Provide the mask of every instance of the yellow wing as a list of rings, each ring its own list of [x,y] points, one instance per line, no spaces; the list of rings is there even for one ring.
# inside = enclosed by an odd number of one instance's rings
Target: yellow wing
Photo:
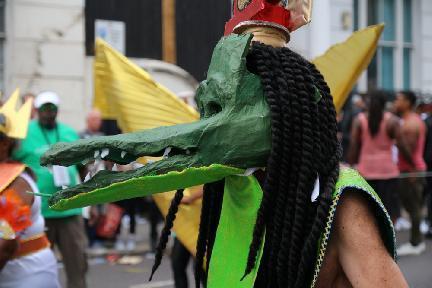
[[[384,28],[383,23],[365,28],[352,34],[346,41],[336,44],[328,49],[322,56],[318,57],[312,61],[317,67],[323,75],[331,90],[336,108],[339,113],[348,95],[357,81],[362,72],[369,64],[376,50],[379,38]]]
[[[166,126],[195,121],[199,118],[199,114],[191,107],[186,104],[166,88],[154,81],[151,75],[129,60],[111,47],[101,39],[97,39],[94,66],[94,73],[95,93],[94,106],[100,110],[104,119],[116,119],[123,132],[130,132],[162,126]],[[177,236],[186,248],[194,254],[198,232],[201,206],[201,202],[197,201],[191,205],[180,207],[173,228]],[[166,215],[174,192],[168,192],[152,196],[164,216]],[[185,195],[193,193],[200,187],[193,187],[185,190]]]
[[[116,119],[122,131],[129,132],[162,126],[166,126],[195,121],[199,118],[199,114],[166,88],[154,81],[151,75],[116,51],[101,39],[96,39],[96,52],[94,66],[95,88],[95,97],[94,106],[101,110],[102,114],[105,119]]]

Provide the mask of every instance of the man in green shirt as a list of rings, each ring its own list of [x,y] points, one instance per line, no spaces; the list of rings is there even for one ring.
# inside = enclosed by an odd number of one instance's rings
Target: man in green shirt
[[[76,185],[79,180],[79,176],[76,166],[71,166],[66,168],[61,166],[43,167],[39,163],[41,155],[53,144],[59,142],[71,142],[79,139],[78,134],[70,127],[56,121],[59,103],[59,98],[57,94],[50,91],[39,93],[35,100],[35,108],[37,109],[38,119],[31,122],[29,126],[27,138],[21,142],[18,148],[13,155],[14,159],[22,162],[31,168],[36,173],[38,189],[45,194],[52,194],[65,186],[71,186]],[[49,209],[46,197],[42,202],[42,213],[46,220],[47,234],[50,241],[53,245],[57,245],[62,255],[63,260],[67,277],[67,288],[81,288],[86,287],[85,275],[87,270],[87,262],[85,253],[86,243],[81,209],[75,209],[59,212]]]

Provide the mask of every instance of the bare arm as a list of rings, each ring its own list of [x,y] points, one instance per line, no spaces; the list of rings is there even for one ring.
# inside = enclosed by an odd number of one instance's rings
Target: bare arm
[[[203,186],[199,186],[201,187],[199,188],[193,192],[190,196],[182,198],[181,204],[189,205],[196,201],[197,200],[201,198],[202,198],[203,194]]]
[[[33,203],[34,199],[34,196],[30,193],[28,192],[34,192],[30,186],[25,180],[21,178],[17,178],[8,188],[9,188],[16,191],[21,200],[23,205],[26,205],[30,207]]]
[[[343,195],[338,206],[335,222],[335,238],[338,254],[339,261],[349,281],[353,287],[362,287],[400,288],[408,286],[399,268],[387,251],[381,238],[376,220],[372,213],[364,196],[355,191],[351,191]]]
[[[354,164],[358,163],[360,153],[361,143],[361,128],[359,120],[357,116],[353,121],[352,125],[349,150],[348,151],[348,161],[350,165],[354,165]]]
[[[416,148],[418,140],[420,127],[419,127],[417,122],[412,120],[410,121],[405,121],[404,125],[402,125],[401,130],[401,138],[405,139],[406,146],[408,150],[409,155],[412,155]],[[410,163],[409,160],[410,159],[406,158],[405,159],[405,155],[402,155],[406,161],[411,164],[412,164],[412,159]],[[412,170],[416,170],[413,164],[412,166]]]
[[[413,151],[406,139],[402,134],[402,130],[399,121],[396,117],[392,117],[389,122],[388,127],[388,133],[390,137],[390,138],[395,139],[397,148],[407,162],[414,167],[414,163],[411,156],[412,151]]]

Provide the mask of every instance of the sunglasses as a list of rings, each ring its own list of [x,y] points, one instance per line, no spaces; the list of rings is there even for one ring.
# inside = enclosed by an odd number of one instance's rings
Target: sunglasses
[[[58,110],[57,106],[53,104],[50,103],[42,105],[39,109],[40,112],[57,112]]]

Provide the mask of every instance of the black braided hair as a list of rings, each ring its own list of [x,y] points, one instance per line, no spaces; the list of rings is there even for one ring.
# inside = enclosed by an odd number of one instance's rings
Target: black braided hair
[[[216,235],[217,227],[218,226],[222,207],[224,180],[204,185],[203,197],[201,215],[201,219],[196,251],[195,276],[195,285],[199,288],[202,281],[206,287],[207,274],[212,250]],[[207,260],[204,266],[204,258]]]
[[[209,221],[211,208],[211,192],[213,192],[209,190],[209,184],[205,184],[203,190],[203,196],[201,212],[200,221],[199,232],[197,242],[196,252],[195,275],[195,281],[196,287],[200,287],[200,283],[204,276],[204,258],[207,250],[208,244],[207,240],[209,227]]]
[[[161,263],[162,257],[168,241],[168,239],[171,233],[171,228],[173,227],[173,223],[176,217],[177,211],[183,197],[184,189],[179,189],[181,190],[177,190],[171,203],[165,220],[165,224],[162,230],[158,245],[156,249],[155,259],[149,280],[150,282],[152,279],[154,274],[158,268]]]
[[[324,228],[332,200],[332,195],[339,173],[340,146],[336,136],[337,131],[336,114],[330,90],[316,67],[288,48],[276,48],[254,42],[247,57],[248,70],[260,76],[264,92],[271,110],[271,124],[272,146],[266,168],[266,176],[262,184],[264,193],[258,212],[246,265],[244,277],[252,271],[256,264],[258,253],[265,233],[264,253],[261,259],[255,286],[260,288],[267,287],[305,287],[310,283],[316,259],[318,241]],[[217,226],[210,227],[208,217],[215,217],[215,213],[220,213],[220,209],[210,211],[210,206],[216,203],[206,203],[215,199],[204,196],[201,220],[208,222],[201,222],[197,252],[197,263],[203,263],[203,258],[211,254],[208,235],[214,235]],[[313,203],[310,198],[317,176],[320,182],[320,196]],[[198,279],[195,286],[198,288],[200,284]]]
[[[273,79],[275,74],[273,69],[264,69],[258,70],[262,67],[279,67],[279,63],[277,60],[277,51],[272,49],[257,49],[256,52],[260,56],[256,57],[248,57],[247,61],[248,69],[253,72],[261,76],[262,83],[267,99],[272,114],[271,121],[271,133],[277,137],[283,137],[281,114],[279,102],[280,102],[279,94],[277,90],[277,86]],[[253,234],[253,239],[250,247],[259,247],[263,237],[265,229],[265,223],[269,221],[269,217],[268,209],[274,206],[275,202],[275,193],[265,193],[258,211],[256,223]],[[268,171],[264,183],[264,190],[268,191],[277,190],[279,175],[279,170],[276,169]],[[279,142],[277,143],[272,143],[272,151],[275,151],[270,156],[268,160],[268,166],[276,166],[283,149]],[[248,275],[255,264],[258,250],[252,249],[247,261],[247,267],[250,267],[244,276]],[[272,234],[270,226],[265,233]],[[262,257],[267,257],[267,254]]]
[[[218,228],[222,208],[224,192],[224,185],[226,181],[222,180],[211,184],[211,189],[213,203],[212,207],[210,211],[209,226],[208,235],[207,240],[208,238],[207,248],[208,250],[206,254],[206,271],[208,271],[209,264],[211,259],[212,251],[214,244],[216,236],[217,226]]]

